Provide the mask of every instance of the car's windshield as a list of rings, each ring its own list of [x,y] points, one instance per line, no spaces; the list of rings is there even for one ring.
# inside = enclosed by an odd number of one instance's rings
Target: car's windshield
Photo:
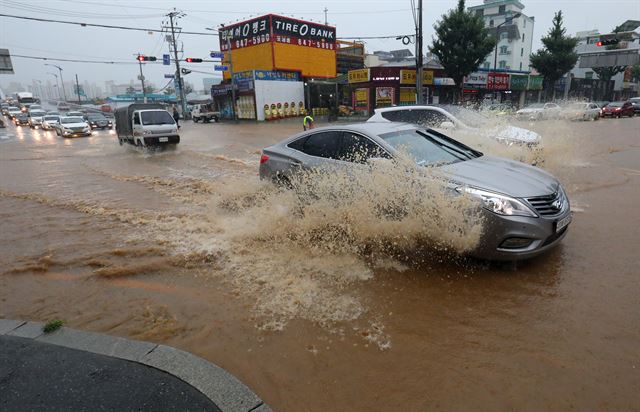
[[[46,115],[48,116],[44,116],[43,120],[47,121],[56,120],[56,122],[59,118],[58,116],[52,115]]]
[[[453,105],[445,105],[441,107],[459,120],[466,125],[475,127],[479,127],[486,126],[489,122],[489,120],[481,114],[479,112],[462,107]]]
[[[17,111],[21,110],[17,107],[12,106],[8,108],[8,111]]]
[[[145,111],[141,112],[141,119],[143,125],[151,125],[176,124],[173,118],[167,111],[161,110],[155,111]]]
[[[84,121],[82,117],[66,117],[61,119],[61,123],[65,124],[74,123],[83,123]]]
[[[434,166],[453,163],[470,159],[479,156],[476,152],[461,144],[438,133],[417,129],[409,129],[380,135],[383,140],[397,151],[407,154],[416,161],[417,164],[423,166]]]
[[[89,120],[102,120],[106,119],[103,115],[99,114],[90,114],[87,116]]]
[[[40,117],[45,115],[46,113],[47,112],[41,111],[36,111],[38,110],[33,111],[33,109],[30,113],[32,117]]]
[[[608,106],[613,107],[621,107],[623,106],[623,102],[611,102],[613,103],[609,103]]]

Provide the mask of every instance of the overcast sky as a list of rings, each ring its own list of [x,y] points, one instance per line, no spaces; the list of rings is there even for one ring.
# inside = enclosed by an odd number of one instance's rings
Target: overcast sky
[[[414,29],[409,0],[271,1],[171,0],[0,0],[0,13],[61,20],[159,29],[166,15],[174,6],[188,14],[179,21],[185,31],[205,32],[205,27],[217,27],[223,23],[231,23],[262,14],[273,13],[324,22],[323,8],[328,8],[328,23],[336,26],[338,37],[395,35],[412,33]],[[164,53],[168,53],[168,46],[161,34],[87,27],[29,21],[0,17],[0,48],[8,48],[12,54],[73,59],[124,61],[135,62],[134,54],[139,52],[160,57]],[[540,48],[540,38],[548,31],[554,12],[563,9],[568,33],[592,29],[608,31],[623,21],[630,19],[640,20],[640,0],[520,0],[525,5],[524,14],[535,17],[534,50]],[[116,65],[51,62],[62,67],[66,81],[78,74],[81,82],[87,80],[103,87],[106,80],[127,83],[138,75],[138,65]],[[31,84],[32,79],[53,80],[53,76],[46,74],[53,68],[44,66],[44,61],[13,57],[15,75],[0,75],[0,85],[6,85],[13,80]],[[217,36],[199,36],[182,34],[180,40],[184,46],[184,57],[207,57],[210,50],[219,50]],[[454,8],[458,0],[424,0],[425,46],[430,44],[433,33],[433,24],[449,9]],[[174,72],[168,66],[148,64],[144,67],[146,78],[157,86],[166,84],[162,74]],[[202,77],[214,77],[213,63],[203,63],[189,67],[212,74],[191,73],[186,78],[198,88],[202,89]],[[406,47],[394,39],[366,41],[366,51],[399,49]],[[467,7],[481,4],[483,0],[467,0]]]

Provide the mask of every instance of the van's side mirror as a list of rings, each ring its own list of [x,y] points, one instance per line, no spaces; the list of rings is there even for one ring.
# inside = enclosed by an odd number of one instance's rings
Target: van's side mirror
[[[450,130],[455,129],[455,125],[454,123],[449,121],[446,121],[441,123],[440,128],[447,130]]]

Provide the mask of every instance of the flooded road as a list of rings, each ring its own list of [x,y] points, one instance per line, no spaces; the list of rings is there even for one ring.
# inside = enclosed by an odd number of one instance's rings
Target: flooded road
[[[319,211],[315,219],[295,219],[289,195],[258,181],[257,170],[261,149],[299,130],[300,124],[186,124],[177,150],[151,154],[118,145],[114,134],[99,132],[90,137],[64,140],[53,133],[10,127],[0,131],[0,317],[43,321],[60,318],[70,327],[163,343],[195,353],[231,371],[277,411],[374,410],[637,410],[640,406],[640,166],[640,118],[578,123],[553,121],[522,125],[540,132],[545,140],[542,166],[558,177],[567,189],[575,214],[569,232],[560,246],[545,256],[516,265],[491,264],[427,254],[413,243],[402,245],[402,253],[362,253],[371,231],[392,244],[402,238],[397,227],[353,225],[356,234],[344,237],[325,221],[339,218],[329,206]],[[485,152],[530,160],[529,155],[468,137]]]

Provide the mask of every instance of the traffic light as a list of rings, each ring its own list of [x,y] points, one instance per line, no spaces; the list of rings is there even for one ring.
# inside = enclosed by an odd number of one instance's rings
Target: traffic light
[[[601,47],[603,46],[614,45],[618,44],[621,41],[618,39],[603,39],[605,40],[601,40],[596,43],[596,46]]]
[[[138,55],[137,58],[137,60],[141,62],[146,61],[155,61],[158,59],[154,56],[150,56]]]
[[[193,58],[189,57],[185,59],[186,62],[191,63],[202,63],[203,61],[203,59],[201,58]]]
[[[192,72],[191,70],[185,68],[181,68],[181,73],[184,75],[186,75]]]

